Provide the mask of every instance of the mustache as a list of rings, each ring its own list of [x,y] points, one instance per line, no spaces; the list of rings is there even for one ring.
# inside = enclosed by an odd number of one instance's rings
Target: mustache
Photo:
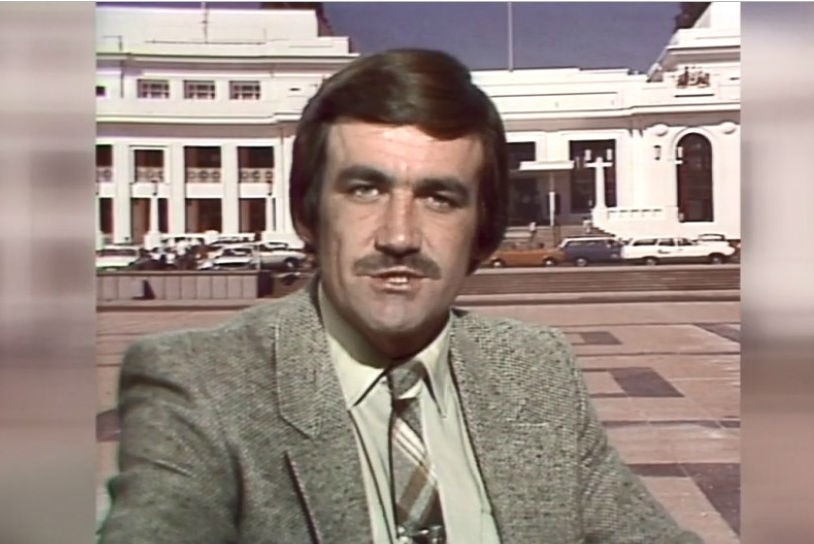
[[[436,262],[426,255],[419,253],[414,253],[403,256],[396,256],[380,253],[368,255],[356,261],[353,265],[353,273],[360,275],[372,275],[387,269],[399,267],[405,267],[415,271],[425,277],[431,279],[440,279],[441,275],[441,268]]]

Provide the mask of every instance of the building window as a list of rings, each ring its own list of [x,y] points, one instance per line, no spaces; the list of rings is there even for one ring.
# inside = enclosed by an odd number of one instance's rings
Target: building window
[[[702,135],[694,133],[685,136],[679,140],[676,156],[681,158],[677,168],[677,199],[680,220],[686,222],[710,222],[714,219],[712,164],[712,154],[711,145],[708,139]]]
[[[138,98],[163,99],[169,98],[169,82],[166,80],[140,79],[137,82],[137,94]]]
[[[221,183],[221,148],[217,146],[205,147],[189,146],[185,146],[185,177],[186,183]]]
[[[595,184],[596,168],[590,165],[596,161],[597,157],[602,157],[603,161],[611,166],[605,166],[605,206],[610,207],[617,207],[615,163],[616,154],[615,140],[569,141],[569,158],[574,161],[570,182],[571,202],[571,213],[578,214],[589,213],[596,204],[596,197]]]
[[[96,179],[97,183],[109,182],[113,182],[112,169],[112,145],[96,145]]]
[[[168,222],[168,198],[157,198],[156,201],[158,204],[158,228],[159,232],[164,233],[169,233]]]
[[[535,142],[516,142],[508,144],[509,164],[511,173],[510,178],[509,205],[509,226],[526,226],[532,222],[541,222],[543,213],[543,202],[535,180],[527,177],[522,177],[514,172],[519,169],[521,162],[536,160]]]
[[[210,230],[222,232],[222,203],[221,199],[191,198],[186,200],[186,232],[195,233],[202,233]]]
[[[239,202],[240,224],[240,233],[259,233],[265,230],[271,230],[267,224],[266,219],[266,198],[242,198]]]
[[[106,87],[101,85],[96,85],[96,97],[105,97],[106,95]]]
[[[274,180],[274,147],[244,147],[240,146],[238,150],[239,181],[242,183],[262,183],[273,184]]]
[[[230,99],[237,100],[260,100],[260,81],[230,81]]]
[[[113,214],[113,198],[99,197],[99,228],[102,233],[106,235],[112,235],[113,231],[113,223],[114,219]]]
[[[157,149],[136,149],[134,153],[135,174],[134,181],[147,183],[164,182],[164,154],[163,150]]]
[[[190,80],[186,80],[184,83],[184,99],[199,99],[210,100],[215,98],[215,85],[214,81]]]

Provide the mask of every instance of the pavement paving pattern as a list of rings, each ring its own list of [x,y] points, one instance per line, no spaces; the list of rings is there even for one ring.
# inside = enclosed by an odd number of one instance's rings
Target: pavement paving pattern
[[[633,303],[490,306],[472,308],[481,313],[547,324],[561,328],[571,340],[596,408],[613,444],[624,459],[679,522],[698,533],[709,544],[739,543],[740,453],[740,313],[738,302]],[[96,361],[98,382],[97,417],[98,471],[98,513],[101,518],[108,505],[103,483],[114,473],[118,430],[114,409],[119,366],[124,349],[135,339],[145,334],[182,328],[210,326],[229,319],[235,310],[155,311],[112,311],[98,314]]]

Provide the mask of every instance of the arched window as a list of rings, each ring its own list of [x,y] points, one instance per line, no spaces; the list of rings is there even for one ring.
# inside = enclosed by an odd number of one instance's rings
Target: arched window
[[[710,222],[714,220],[712,165],[712,154],[711,145],[708,139],[702,135],[693,132],[681,138],[678,143],[677,155],[680,159],[677,169],[677,201],[680,219],[685,222]]]

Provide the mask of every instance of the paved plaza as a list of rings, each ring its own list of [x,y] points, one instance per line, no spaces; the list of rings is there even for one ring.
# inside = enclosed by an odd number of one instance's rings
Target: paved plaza
[[[571,340],[597,408],[613,442],[625,460],[681,524],[699,533],[708,544],[739,543],[740,421],[740,314],[738,302],[647,302],[600,304],[494,305],[471,308],[477,312],[552,325],[561,328]],[[99,503],[100,515],[108,505],[102,483],[115,472],[117,430],[114,409],[120,358],[127,345],[144,334],[181,328],[210,326],[230,318],[235,310],[155,311],[114,311],[98,313],[97,342],[98,412],[97,423]]]

